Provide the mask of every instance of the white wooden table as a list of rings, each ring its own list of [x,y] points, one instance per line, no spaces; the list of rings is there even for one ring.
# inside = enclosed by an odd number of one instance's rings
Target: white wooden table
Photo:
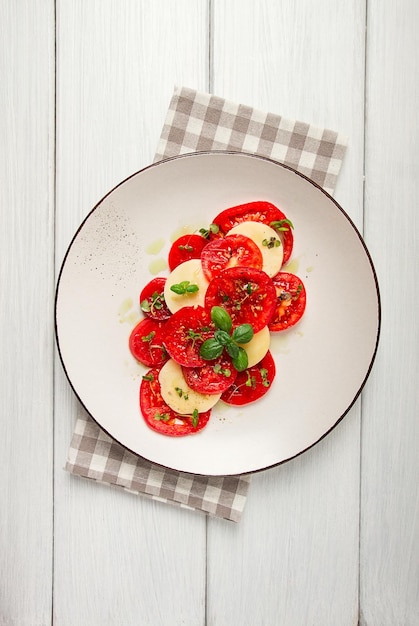
[[[419,71],[417,45],[419,5],[415,0],[229,0],[0,0],[1,53],[0,58],[1,361],[0,514],[0,624],[4,626],[206,625],[219,626],[413,626],[419,624],[418,413],[418,223],[419,134],[418,129]],[[362,231],[374,261],[380,282],[383,310],[381,341],[375,365],[362,396],[340,425],[317,446],[289,463],[254,476],[242,521],[238,525],[154,502],[70,476],[63,469],[78,407],[56,354],[53,317],[56,276],[69,241],[82,218],[111,187],[152,160],[174,84],[187,86],[290,117],[344,132],[350,141],[335,196]]]

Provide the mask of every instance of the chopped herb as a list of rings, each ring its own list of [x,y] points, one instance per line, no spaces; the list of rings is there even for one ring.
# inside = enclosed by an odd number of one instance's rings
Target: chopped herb
[[[221,364],[218,363],[213,366],[213,369],[215,373],[223,375],[228,378],[229,377],[231,376],[231,370],[228,368],[222,368]]]
[[[303,287],[301,283],[298,286],[296,291],[293,297],[294,300],[297,300],[299,297]]]
[[[203,337],[202,332],[205,332],[206,330],[205,328],[201,328],[201,332],[196,332],[192,329],[188,329],[187,333],[188,337],[192,339],[192,346],[194,349],[195,344],[198,339],[203,340]]]
[[[191,417],[193,427],[196,428],[198,425],[199,417],[199,413],[197,409],[195,408],[192,414],[192,419]]]
[[[292,223],[289,219],[282,219],[284,220],[274,221],[269,224],[271,227],[277,231],[282,232],[287,231],[294,228],[293,224]]]
[[[188,400],[188,393],[183,391],[183,389],[179,387],[175,387],[175,390],[179,397],[182,398],[183,396],[184,400]]]
[[[158,411],[156,414],[155,412],[154,419],[157,421],[162,421],[166,422],[170,419],[170,415],[168,413],[164,413],[160,414]]]
[[[266,368],[262,368],[261,367],[260,372],[262,379],[262,384],[264,387],[268,387],[270,386],[270,382],[268,378],[268,371]]]
[[[154,379],[154,377],[152,373],[151,373],[142,376],[142,380],[152,382]]]
[[[247,379],[245,383],[245,386],[250,387],[254,389],[256,386],[256,380],[255,376],[251,376],[250,372],[247,372]]]
[[[210,234],[217,234],[219,231],[219,227],[217,224],[211,223],[208,229],[203,228],[199,229],[199,233],[205,238],[209,238]]]
[[[148,335],[142,336],[141,338],[143,342],[151,342],[154,337],[156,333],[155,331],[151,331]]]
[[[262,240],[262,245],[270,249],[281,246],[281,244],[280,240],[273,236],[268,239],[266,239],[266,238]]]
[[[143,300],[140,304],[141,309],[145,312],[151,312],[154,310],[160,310],[163,306],[165,304],[164,293],[156,291],[147,299]]]

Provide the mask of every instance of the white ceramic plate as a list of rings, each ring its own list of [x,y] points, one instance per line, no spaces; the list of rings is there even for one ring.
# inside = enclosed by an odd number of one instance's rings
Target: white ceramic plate
[[[326,193],[302,175],[269,159],[246,154],[221,152],[185,155],[147,167],[121,183],[100,201],[83,222],[72,240],[61,269],[56,293],[56,331],[59,353],[70,384],[83,405],[100,426],[116,440],[135,453],[166,467],[197,474],[224,475],[256,471],[286,461],[304,451],[324,437],[344,416],[357,398],[369,374],[377,348],[380,325],[380,304],[377,280],[370,256],[360,235],[342,208]],[[144,422],[139,412],[138,393],[142,375],[148,369],[136,363],[128,349],[128,336],[140,316],[138,298],[140,290],[157,272],[164,277],[169,271],[162,269],[172,240],[187,227],[191,230],[208,226],[217,213],[225,208],[254,200],[268,200],[283,210],[294,226],[294,250],[288,269],[303,279],[307,292],[307,307],[301,323],[272,339],[271,349],[277,366],[277,376],[269,392],[259,401],[244,407],[228,407],[220,403],[214,408],[208,427],[193,436],[173,438],[154,433]]]

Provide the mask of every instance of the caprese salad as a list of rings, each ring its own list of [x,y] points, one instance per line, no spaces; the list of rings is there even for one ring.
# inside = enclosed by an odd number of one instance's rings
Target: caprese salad
[[[276,375],[275,361],[270,351],[271,334],[283,331],[295,325],[302,318],[306,304],[306,290],[299,276],[282,270],[293,251],[293,225],[280,209],[267,201],[256,201],[228,208],[217,215],[209,226],[191,234],[183,235],[173,242],[168,257],[169,275],[155,277],[142,288],[139,297],[139,305],[144,316],[129,335],[129,348],[134,358],[149,369],[142,377],[139,394],[140,410],[148,426],[160,433],[171,436],[188,435],[202,430],[208,423],[212,409],[218,401],[233,405],[245,405],[256,401],[268,392]]]

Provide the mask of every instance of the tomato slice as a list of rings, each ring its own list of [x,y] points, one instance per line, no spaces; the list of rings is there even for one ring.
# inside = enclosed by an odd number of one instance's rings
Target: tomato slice
[[[163,277],[156,277],[149,282],[142,290],[139,297],[140,307],[146,316],[156,320],[163,320],[167,319],[172,315],[166,304],[164,296],[164,287],[167,279]]]
[[[156,367],[148,371],[143,377],[140,387],[140,406],[141,412],[148,426],[161,434],[172,436],[184,436],[198,432],[206,426],[210,418],[211,410],[202,413],[198,413],[197,416],[189,415],[179,415],[168,406],[164,401],[161,395],[161,390],[159,380],[159,376],[160,368]]]
[[[293,274],[285,272],[280,272],[272,278],[277,294],[277,301],[274,313],[268,325],[270,330],[274,332],[285,330],[296,324],[301,318],[305,310],[306,304],[306,291],[303,283],[299,277]]]
[[[231,386],[234,382],[237,375],[237,371],[232,364],[231,360],[228,356],[224,354],[217,359],[210,362],[206,362],[202,367],[192,368],[183,367],[182,370],[186,381],[190,388],[202,394],[220,394]]]
[[[255,333],[262,329],[270,320],[274,312],[276,304],[276,289],[271,279],[264,271],[253,268],[236,267],[223,270],[209,283],[205,298],[205,307],[209,312],[213,306],[219,306],[225,309],[232,319],[233,328],[245,323],[251,324]]]
[[[199,354],[200,347],[204,341],[213,336],[215,328],[211,320],[210,314],[201,306],[193,307],[184,307],[174,313],[166,323],[165,336],[165,343],[166,349],[170,356],[179,364],[186,367],[200,367],[207,363]]]
[[[216,216],[213,221],[220,229],[218,235],[227,233],[230,229],[239,224],[246,221],[257,221],[269,225],[280,233],[283,244],[283,254],[284,252],[283,265],[287,262],[291,256],[293,247],[293,237],[292,228],[284,213],[274,205],[266,201],[256,201],[225,209]]]
[[[150,367],[163,364],[168,358],[168,354],[165,348],[164,343],[166,333],[165,326],[166,322],[154,320],[149,318],[145,318],[138,323],[130,334],[129,341],[129,347],[134,358],[143,364]]]
[[[241,372],[239,372],[233,385],[222,394],[221,399],[226,403],[232,405],[246,405],[259,399],[267,393],[271,386],[276,374],[276,369],[274,360],[269,350],[264,358],[257,364]]]
[[[204,274],[209,281],[222,270],[231,267],[240,266],[251,267],[262,269],[263,263],[263,259],[261,251],[254,241],[248,237],[240,234],[234,234],[221,238],[217,238],[208,243],[201,253],[201,261]]]
[[[180,237],[174,241],[169,252],[168,259],[169,267],[171,271],[176,267],[187,260],[200,258],[202,249],[208,244],[208,240],[200,235],[194,234],[187,234]]]

